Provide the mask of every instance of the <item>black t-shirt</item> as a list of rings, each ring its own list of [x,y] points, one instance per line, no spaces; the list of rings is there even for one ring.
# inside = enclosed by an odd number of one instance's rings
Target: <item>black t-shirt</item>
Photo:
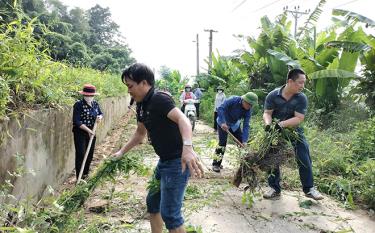
[[[182,138],[177,124],[168,118],[167,114],[176,106],[171,96],[163,92],[155,92],[152,87],[141,103],[137,103],[137,120],[145,125],[152,144],[155,151],[162,161],[180,158],[182,153]]]

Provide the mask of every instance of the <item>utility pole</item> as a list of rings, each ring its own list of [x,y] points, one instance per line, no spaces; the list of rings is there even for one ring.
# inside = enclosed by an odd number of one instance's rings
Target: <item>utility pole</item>
[[[291,13],[295,20],[295,23],[294,36],[296,39],[297,29],[297,24],[298,18],[299,18],[303,15],[309,14],[310,10],[310,9],[303,11],[299,11],[300,7],[301,6],[294,6],[294,10],[288,10],[288,6],[286,6],[282,9],[286,12]]]
[[[313,34],[314,42],[313,40],[314,46],[314,60],[316,56],[316,35],[317,37],[316,32],[316,26],[314,26],[313,28],[313,32],[314,36]]]
[[[196,66],[197,71],[197,75],[198,77],[200,72],[199,69],[199,34],[196,34],[196,40],[192,42],[196,42],[196,65],[197,67]]]
[[[203,31],[208,32],[210,33],[209,36],[209,61],[208,74],[212,73],[211,72],[212,64],[212,46],[213,34],[211,33],[216,32],[219,32],[212,29],[206,29]]]

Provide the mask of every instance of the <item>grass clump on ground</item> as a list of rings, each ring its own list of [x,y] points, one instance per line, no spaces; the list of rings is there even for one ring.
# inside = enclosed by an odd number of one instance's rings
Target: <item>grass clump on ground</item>
[[[44,207],[33,206],[26,203],[18,203],[14,206],[9,204],[0,208],[2,214],[0,221],[0,230],[22,231],[33,232],[76,232],[77,227],[81,224],[83,220],[81,211],[83,205],[97,187],[107,181],[115,182],[115,176],[119,173],[126,176],[132,171],[141,174],[148,171],[141,161],[142,157],[138,154],[128,154],[119,159],[109,159],[102,163],[100,167],[85,181],[83,181],[70,190],[66,191],[56,200],[48,200],[52,198],[46,198],[46,203]]]

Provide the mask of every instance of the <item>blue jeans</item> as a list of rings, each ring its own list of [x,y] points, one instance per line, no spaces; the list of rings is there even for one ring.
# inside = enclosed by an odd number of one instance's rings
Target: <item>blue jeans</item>
[[[168,230],[174,229],[180,227],[184,222],[181,212],[182,203],[184,196],[185,191],[188,181],[190,174],[188,167],[186,169],[182,174],[181,158],[169,160],[163,162],[159,160],[155,170],[155,178],[160,181],[160,192],[155,192],[149,191],[146,201],[147,201],[147,209],[149,213],[155,214],[160,212],[163,220]]]
[[[313,179],[312,167],[312,163],[309,150],[309,146],[303,134],[299,134],[300,139],[293,143],[294,150],[296,155],[296,158],[299,169],[300,180],[302,185],[303,190],[305,193],[309,192],[309,189],[314,186]],[[280,168],[276,168],[269,172],[268,177],[268,183],[270,187],[274,188],[277,192],[281,192],[280,179]]]
[[[222,162],[223,157],[225,152],[225,149],[227,142],[228,133],[225,131],[218,125],[218,130],[219,142],[219,146],[215,151],[216,155],[220,158],[216,159],[214,159],[212,165],[215,166],[220,166]],[[232,129],[229,129],[229,132],[234,135],[235,138],[242,142],[242,132],[240,127],[235,131],[233,133]]]

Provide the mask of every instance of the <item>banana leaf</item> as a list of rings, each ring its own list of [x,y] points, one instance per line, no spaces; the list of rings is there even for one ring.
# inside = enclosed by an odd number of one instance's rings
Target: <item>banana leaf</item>
[[[365,52],[371,49],[371,46],[368,45],[363,43],[348,41],[331,41],[326,43],[323,45],[327,48],[342,48],[344,51],[349,52]]]
[[[326,69],[327,70],[322,70],[311,73],[308,75],[309,79],[317,79],[334,78],[338,78],[343,79],[341,78],[348,79],[354,79],[359,78],[359,76],[353,72],[351,72],[344,70],[338,69],[334,69],[330,70]]]
[[[281,61],[287,65],[288,65],[294,68],[298,68],[301,67],[301,66],[298,60],[295,60],[285,54],[284,53],[269,49],[267,51],[270,55],[274,56],[277,60]]]
[[[375,21],[371,20],[371,19],[354,12],[344,10],[340,9],[333,9],[332,14],[338,16],[343,16],[348,20],[353,20],[356,22],[361,22],[366,24],[366,26],[373,27],[375,27]]]

